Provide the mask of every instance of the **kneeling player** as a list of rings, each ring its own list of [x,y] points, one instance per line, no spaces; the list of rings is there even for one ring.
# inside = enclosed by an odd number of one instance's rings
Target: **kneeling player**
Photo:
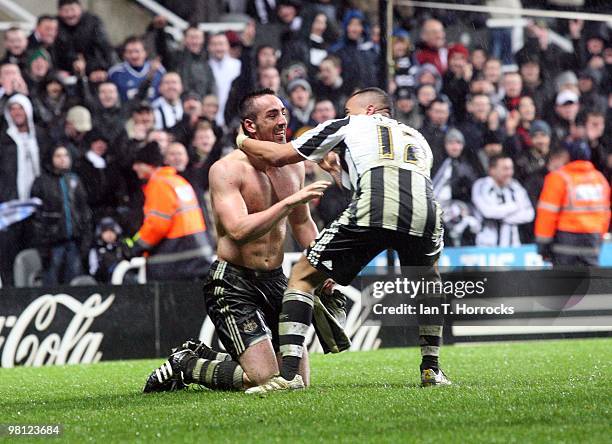
[[[288,165],[276,169],[237,150],[213,165],[209,174],[213,208],[217,222],[218,242],[218,260],[212,265],[204,287],[205,301],[208,313],[228,354],[218,353],[201,344],[188,341],[170,356],[169,360],[149,376],[144,392],[170,390],[184,387],[186,383],[196,383],[215,389],[242,389],[265,383],[279,373],[276,352],[283,349],[279,344],[279,330],[282,335],[289,329],[288,322],[279,322],[284,292],[287,286],[287,280],[281,269],[287,220],[296,239],[305,249],[317,236],[317,229],[310,215],[308,202],[322,195],[329,182],[320,181],[303,188],[304,170],[303,165]],[[249,95],[241,102],[241,116],[244,129],[253,138],[284,143],[287,123],[284,106],[271,90],[262,90]],[[302,388],[310,382],[307,358],[301,361],[293,388]],[[294,319],[291,326],[305,335],[311,319]]]

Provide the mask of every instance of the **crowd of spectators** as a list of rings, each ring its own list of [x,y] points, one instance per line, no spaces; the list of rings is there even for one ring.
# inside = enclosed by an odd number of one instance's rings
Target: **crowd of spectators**
[[[71,276],[88,271],[100,281],[107,281],[120,255],[116,246],[122,236],[132,235],[141,224],[143,200],[140,184],[131,167],[135,153],[147,143],[157,142],[168,165],[173,167],[193,185],[214,241],[214,228],[208,194],[208,170],[213,163],[233,148],[233,138],[239,123],[238,103],[243,95],[256,88],[271,88],[287,105],[289,139],[330,118],[344,117],[344,101],[357,88],[381,85],[380,31],[366,2],[344,1],[255,0],[218,3],[229,12],[251,16],[243,32],[203,33],[195,23],[185,30],[180,44],[165,30],[167,19],[155,16],[144,35],[128,37],[118,49],[110,44],[102,19],[86,11],[78,0],[59,0],[57,16],[42,15],[30,35],[15,26],[4,33],[5,54],[0,63],[0,108],[3,118],[0,140],[0,202],[41,198],[33,217],[0,230],[1,268],[4,285],[12,283],[12,263],[19,250],[34,247],[42,254],[45,283],[63,283]],[[574,20],[529,21],[523,47],[513,54],[507,29],[487,29],[481,14],[396,8],[391,43],[393,66],[388,89],[393,94],[397,119],[421,131],[435,154],[432,175],[435,194],[445,211],[446,245],[511,246],[533,241],[534,208],[546,173],[566,163],[575,144],[587,142],[594,165],[610,179],[612,175],[611,125],[612,95],[612,43],[606,23]],[[348,201],[347,191],[334,188],[312,208],[320,226],[332,220]],[[487,35],[478,41],[447,40],[447,29],[462,24]],[[565,52],[550,39],[553,31],[572,41],[573,52]],[[323,173],[313,163],[306,168],[310,180]]]

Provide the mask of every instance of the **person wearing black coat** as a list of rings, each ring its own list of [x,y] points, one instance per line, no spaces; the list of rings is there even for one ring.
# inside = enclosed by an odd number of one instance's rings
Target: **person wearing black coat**
[[[78,176],[70,172],[71,160],[67,147],[59,145],[49,150],[44,172],[33,183],[30,197],[39,197],[44,203],[34,216],[34,237],[42,260],[43,270],[43,285],[48,286],[68,283],[75,277],[82,274],[83,270],[82,262],[86,259],[91,241],[91,213],[88,205],[86,192]]]
[[[81,55],[85,58],[88,75],[105,71],[113,64],[113,50],[108,38],[104,25],[99,17],[83,10],[79,0],[58,0],[58,9],[59,29],[55,44],[58,65],[56,69],[74,72],[73,64]]]

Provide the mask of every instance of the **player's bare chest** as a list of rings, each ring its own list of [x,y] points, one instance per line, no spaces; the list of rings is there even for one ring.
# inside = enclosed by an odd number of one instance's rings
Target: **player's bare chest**
[[[263,211],[283,199],[298,191],[300,183],[298,175],[290,168],[284,167],[280,168],[271,168],[264,172],[253,168],[246,170],[241,192],[246,203],[249,213]]]

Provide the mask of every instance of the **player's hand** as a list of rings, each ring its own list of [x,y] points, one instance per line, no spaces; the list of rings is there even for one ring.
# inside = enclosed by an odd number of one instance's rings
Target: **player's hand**
[[[297,192],[287,198],[290,207],[294,207],[299,205],[308,203],[309,201],[323,197],[324,190],[330,186],[332,182],[326,181],[317,181],[303,188]]]
[[[238,149],[242,149],[243,144],[245,140],[249,138],[249,136],[245,134],[241,124],[238,129],[238,132],[236,138],[236,145]]]
[[[342,188],[342,184],[341,175],[342,171],[338,154],[332,151],[330,151],[318,164],[323,170],[327,172],[331,175],[338,186]]]

